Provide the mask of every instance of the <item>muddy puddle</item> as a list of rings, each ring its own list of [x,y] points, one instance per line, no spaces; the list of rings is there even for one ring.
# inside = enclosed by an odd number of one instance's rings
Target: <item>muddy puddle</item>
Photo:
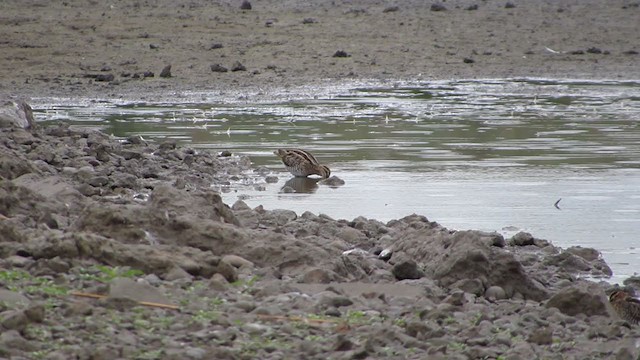
[[[250,205],[323,213],[336,218],[368,217],[384,221],[417,212],[450,228],[498,231],[507,235],[523,230],[562,246],[581,245],[600,249],[619,279],[640,270],[640,253],[637,236],[640,226],[640,82],[507,79],[502,80],[441,81],[348,89],[277,101],[253,101],[244,97],[223,100],[205,93],[195,93],[178,103],[129,102],[125,100],[57,99],[36,99],[35,110],[37,118],[44,121],[69,121],[75,126],[99,128],[118,137],[139,134],[149,140],[173,139],[204,151],[230,151],[250,156],[256,167],[267,167],[279,179],[277,183],[266,183],[263,176],[255,175],[254,181],[218,186],[228,204],[240,198]],[[311,180],[292,180],[272,153],[277,147],[300,147],[312,152],[347,184],[336,188],[320,185]],[[286,183],[299,192],[284,194],[281,190]]]

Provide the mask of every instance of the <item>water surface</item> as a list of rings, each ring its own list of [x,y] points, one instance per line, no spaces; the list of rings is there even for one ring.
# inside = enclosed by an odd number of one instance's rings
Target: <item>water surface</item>
[[[640,269],[640,252],[637,248],[640,220],[640,81],[596,81],[525,79],[500,80],[438,81],[382,87],[365,87],[323,94],[320,90],[315,97],[271,102],[222,101],[207,93],[194,93],[193,100],[179,103],[136,103],[121,101],[80,99],[74,102],[40,99],[36,109],[38,119],[71,121],[75,126],[98,127],[119,137],[138,134],[150,140],[174,139],[204,151],[228,150],[250,156],[256,167],[268,167],[280,180],[274,184],[266,184],[262,176],[255,175],[256,184],[234,184],[220,188],[226,202],[231,203],[241,198],[250,205],[324,213],[333,217],[352,219],[360,215],[385,221],[417,212],[450,228],[498,231],[508,236],[522,229],[564,247],[575,245],[594,247],[601,250],[619,280]],[[299,193],[285,193],[280,190],[291,177],[271,152],[277,147],[301,147],[312,152],[347,184],[334,188],[300,180],[290,183]]]

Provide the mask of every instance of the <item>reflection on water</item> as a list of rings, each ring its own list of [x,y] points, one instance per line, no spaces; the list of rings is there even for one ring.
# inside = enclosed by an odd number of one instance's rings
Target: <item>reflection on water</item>
[[[632,274],[640,265],[640,256],[635,244],[640,224],[640,81],[560,81],[525,79],[468,81],[438,81],[381,88],[363,88],[312,99],[265,103],[234,101],[219,102],[214,96],[204,93],[197,94],[198,103],[184,102],[179,104],[119,103],[107,101],[64,104],[44,98],[35,110],[39,119],[72,121],[75,126],[99,127],[117,136],[139,134],[148,139],[173,138],[196,148],[233,151],[249,155],[257,166],[266,166],[281,178],[279,183],[257,187],[220,188],[227,202],[234,202],[240,194],[249,205],[327,213],[334,217],[354,218],[359,215],[385,220],[417,212],[454,229],[475,228],[508,232],[524,229],[563,246],[579,244],[599,248],[618,275]],[[300,147],[313,152],[320,162],[329,164],[333,173],[346,181],[346,185],[335,189],[312,181],[292,179],[271,151],[280,147]],[[552,205],[561,197],[560,210]],[[256,181],[265,182],[256,174]]]
[[[318,188],[318,183],[322,178],[293,177],[286,181],[280,190],[281,193],[305,193],[310,194],[316,192]]]

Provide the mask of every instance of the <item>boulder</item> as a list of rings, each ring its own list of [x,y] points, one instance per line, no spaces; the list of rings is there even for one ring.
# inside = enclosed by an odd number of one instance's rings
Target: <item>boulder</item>
[[[424,265],[425,273],[430,274],[443,286],[448,287],[465,279],[479,279],[482,283],[485,290],[493,286],[500,286],[509,298],[518,293],[527,299],[538,301],[548,298],[546,290],[526,272],[523,266],[512,253],[502,248],[504,245],[494,233],[487,233],[479,231],[460,231],[452,234],[447,230],[438,226],[414,228],[413,224],[396,238],[400,239],[393,245],[394,252],[404,252],[411,258]]]
[[[17,128],[30,129],[36,124],[33,116],[33,112],[30,106],[26,102],[22,100],[0,99],[0,128],[16,127]]]
[[[607,300],[601,289],[594,283],[589,283],[585,282],[578,285],[564,289],[551,297],[545,305],[548,309],[554,307],[558,309],[563,313],[567,315],[574,316],[580,314],[584,314],[588,316],[593,316],[597,315],[608,316],[607,307]]]

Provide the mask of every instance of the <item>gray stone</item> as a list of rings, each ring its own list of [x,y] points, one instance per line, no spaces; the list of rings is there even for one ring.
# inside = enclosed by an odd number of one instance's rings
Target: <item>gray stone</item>
[[[12,308],[19,307],[24,307],[30,304],[30,300],[22,294],[5,289],[0,288],[0,302],[1,302]]]
[[[331,282],[332,277],[328,271],[320,268],[316,268],[308,271],[304,274],[301,280],[302,283],[323,283],[325,284]]]
[[[346,226],[348,227],[343,227],[338,230],[337,237],[351,244],[356,244],[362,241],[366,240],[366,236],[360,231],[356,229]]]
[[[26,129],[32,128],[35,124],[35,120],[33,116],[33,112],[30,106],[24,100],[18,100],[4,99],[0,101],[0,128],[14,127]]]
[[[595,249],[591,248],[584,248],[580,246],[572,246],[565,250],[565,251],[580,257],[590,262],[596,260],[600,259],[600,252]]]
[[[36,349],[35,345],[30,342],[22,337],[19,331],[15,330],[9,330],[0,334],[0,345],[5,346],[10,349],[14,350],[25,351],[30,352]]]
[[[530,233],[524,232],[520,232],[516,234],[509,240],[509,245],[514,246],[523,246],[534,245],[534,238]]]
[[[38,304],[28,307],[24,312],[29,321],[37,323],[41,323],[44,321],[45,317],[45,306],[42,304]]]
[[[0,318],[1,324],[4,329],[11,330],[15,329],[16,330],[22,330],[28,325],[29,321],[27,317],[23,311],[17,310],[11,310],[0,313]]]
[[[484,296],[485,298],[493,300],[500,300],[507,299],[507,295],[503,288],[499,286],[491,286],[485,291]]]
[[[109,297],[114,298],[126,298],[141,302],[149,302],[169,304],[172,302],[164,295],[164,293],[157,288],[145,283],[135,281],[129,278],[114,278],[109,286]]]
[[[412,260],[406,260],[395,264],[392,269],[393,274],[397,280],[413,279],[417,279],[421,278],[425,275],[418,267],[416,262]]]
[[[601,290],[596,284],[580,284],[573,287],[565,288],[550,298],[545,305],[548,308],[554,307],[558,309],[563,313],[567,315],[574,316],[578,314],[584,314],[588,316],[601,315],[608,316],[607,307],[606,303],[608,302]]]
[[[230,254],[228,255],[223,256],[221,260],[226,262],[231,265],[237,268],[253,268],[254,264],[250,261],[245,259],[244,258],[237,255]]]
[[[527,337],[527,341],[534,344],[539,345],[549,345],[553,343],[553,332],[551,328],[546,327],[544,328],[540,328],[536,329]]]
[[[353,342],[341,334],[340,334],[336,336],[333,347],[333,351],[347,351],[352,350],[354,346]]]
[[[188,347],[185,352],[186,357],[189,359],[199,360],[204,359],[207,354],[206,350],[202,349],[203,348]]]
[[[191,279],[194,277],[193,276],[179,266],[174,266],[164,275],[164,279],[168,281],[171,281],[185,279]]]
[[[65,308],[64,314],[66,317],[79,316],[87,316],[93,313],[94,306],[86,301],[75,301],[77,302],[72,302],[68,304],[66,310]]]
[[[231,265],[227,262],[222,260],[220,260],[215,270],[215,272],[222,275],[227,281],[231,283],[237,281],[238,279],[238,274],[236,268]]]

